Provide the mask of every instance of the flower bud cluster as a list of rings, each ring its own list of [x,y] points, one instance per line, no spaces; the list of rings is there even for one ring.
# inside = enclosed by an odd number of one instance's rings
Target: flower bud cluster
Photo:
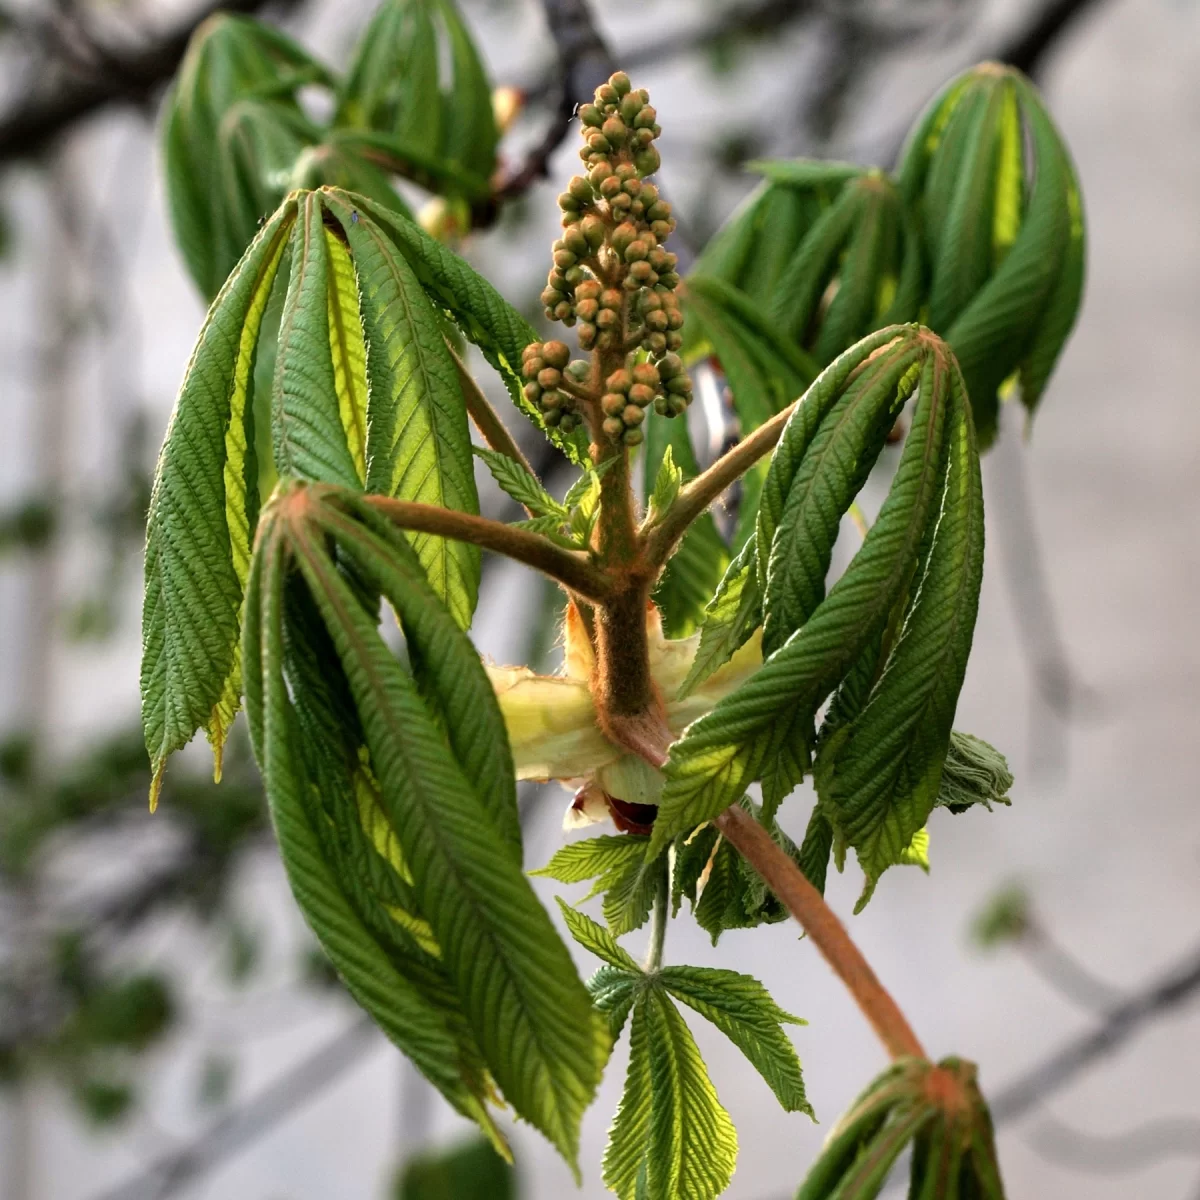
[[[603,429],[631,446],[643,440],[640,426],[650,402],[665,416],[679,415],[690,401],[690,382],[678,359],[683,318],[675,290],[679,282],[676,257],[663,246],[676,224],[669,205],[645,177],[657,170],[661,159],[654,143],[661,131],[645,90],[633,90],[628,76],[619,71],[596,90],[595,101],[578,110],[585,142],[580,154],[589,172],[573,178],[559,200],[565,233],[554,245],[554,264],[541,297],[547,317],[576,329],[580,347],[586,351],[622,351],[617,359],[628,364],[629,356],[644,350],[650,361],[619,370],[592,384],[602,389]],[[537,378],[543,412],[577,413],[556,395],[546,404],[555,389]],[[545,357],[532,353],[526,362]]]
[[[581,387],[585,386],[591,371],[591,365],[585,360],[570,361],[569,347],[558,341],[528,344],[523,352],[522,373],[525,379],[524,394],[529,401],[539,407],[546,425],[559,428],[563,433],[571,433],[581,422],[577,397],[567,390],[573,382]]]

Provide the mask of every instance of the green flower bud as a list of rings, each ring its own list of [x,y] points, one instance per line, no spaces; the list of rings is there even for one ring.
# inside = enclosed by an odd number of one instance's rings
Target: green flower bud
[[[622,420],[627,427],[635,427],[641,424],[645,418],[645,413],[643,408],[631,404],[625,407],[621,414]]]
[[[609,288],[602,291],[599,298],[599,301],[602,308],[616,310],[620,309],[623,299],[621,292],[615,289]]]
[[[644,176],[654,174],[661,165],[661,158],[657,149],[651,145],[641,149],[636,153],[634,161],[639,173]]]
[[[549,427],[559,426],[563,415],[561,411],[557,410],[551,410],[544,412],[543,417],[544,424]]]
[[[636,239],[626,247],[623,257],[627,263],[632,263],[647,258],[647,248],[645,242],[639,239]]]
[[[649,263],[642,259],[633,262],[630,267],[630,276],[637,284],[642,285],[652,284],[654,281],[653,277],[654,273]]]
[[[654,133],[649,129],[639,129],[634,132],[632,143],[635,148],[640,149],[644,149],[652,144],[654,137]]]
[[[540,354],[533,355],[524,361],[522,369],[526,379],[536,379],[540,371],[544,369],[546,364]]]
[[[576,314],[579,319],[585,321],[594,322],[600,310],[598,302],[594,300],[585,299],[576,303]]]
[[[635,428],[625,430],[622,439],[625,445],[631,447],[638,445],[644,440],[644,435],[641,429]]]
[[[558,206],[565,212],[574,212],[579,210],[579,201],[567,192],[563,192],[558,197]]]
[[[641,383],[634,383],[628,393],[630,403],[642,409],[653,402],[656,392],[654,387]]]
[[[597,105],[605,105],[614,104],[619,101],[620,95],[611,83],[607,83],[599,85],[595,92],[595,100]]]
[[[668,329],[672,331],[677,331],[681,329],[684,321],[683,314],[677,310],[673,310],[667,314],[668,322]]]
[[[660,371],[655,365],[648,363],[639,363],[632,368],[632,378],[634,383],[656,388],[660,381]]]
[[[569,289],[573,290],[575,286],[584,281],[587,277],[583,269],[577,266],[572,266],[565,271],[564,276],[565,281]]]
[[[659,279],[659,282],[669,289],[674,289],[679,283],[679,275],[673,271],[669,271],[662,274]]]
[[[588,126],[599,127],[603,121],[603,117],[599,110],[595,104],[588,103],[581,106],[578,114],[583,125]]]
[[[619,324],[620,318],[619,314],[616,310],[605,308],[598,313],[595,322],[597,328],[603,331],[613,329]]]
[[[537,373],[537,381],[543,389],[552,389],[557,387],[561,383],[562,377],[560,371],[551,366],[547,366]]]
[[[589,252],[590,248],[586,238],[580,227],[577,225],[565,232],[562,243],[566,249],[578,257],[585,257]]]
[[[599,189],[602,197],[607,200],[610,200],[621,192],[622,185],[621,180],[614,175],[609,175],[601,184]]]
[[[593,198],[593,191],[591,183],[585,176],[577,175],[570,180],[568,187],[568,194],[580,204],[590,203]]]
[[[565,298],[564,294],[556,288],[548,287],[540,293],[540,300],[543,306],[547,308],[552,308]]]
[[[628,125],[633,125],[645,105],[637,93],[631,93],[623,96],[618,109],[621,119]]]
[[[659,193],[657,188],[654,184],[639,181],[639,197],[648,208],[659,202]]]
[[[610,76],[609,85],[616,91],[619,96],[625,96],[631,91],[632,85],[629,77],[624,71],[619,71]]]
[[[665,334],[665,341],[667,350],[676,352],[682,348],[682,335],[674,330]]]
[[[549,341],[543,344],[542,357],[548,366],[561,370],[567,366],[570,356],[568,347],[560,341]],[[543,386],[554,386],[548,383]]]
[[[663,354],[667,349],[667,344],[666,335],[655,332],[651,332],[643,340],[643,346],[652,354],[657,356]]]
[[[543,393],[541,397],[541,407],[544,412],[552,411],[556,409],[560,409],[564,407],[564,398],[563,394],[557,391],[551,390]]]
[[[669,327],[669,317],[667,313],[661,310],[646,313],[645,322],[648,330],[665,333]]]
[[[677,395],[685,395],[690,394],[692,387],[690,380],[686,374],[680,373],[667,378],[665,385],[667,392]],[[669,355],[666,357],[674,357]]]
[[[542,394],[542,390],[539,384],[535,380],[524,385],[523,392],[526,399],[532,403],[538,403]]]
[[[554,307],[553,314],[555,320],[563,321],[572,316],[572,307],[569,302],[564,301]]]
[[[604,419],[602,427],[604,432],[610,437],[615,438],[621,436],[624,430],[624,426],[622,421],[619,416],[611,416]]]
[[[684,369],[681,358],[674,354],[666,354],[657,364],[657,370],[661,380],[668,381],[682,374]]]
[[[606,118],[601,128],[601,133],[611,146],[620,147],[625,143],[629,132],[623,121],[617,115]]]
[[[666,399],[660,395],[654,402],[654,407],[657,414],[664,417],[668,415],[668,407]]]
[[[657,115],[656,110],[653,106],[647,104],[640,108],[633,122],[635,128],[642,129],[652,129],[656,122]]]
[[[654,220],[650,225],[650,230],[659,242],[664,242],[673,231],[673,224],[664,220]]]
[[[648,208],[647,213],[647,217],[652,221],[668,221],[671,215],[671,209],[669,204],[660,199]]]
[[[579,228],[585,239],[589,248],[596,251],[603,243],[606,229],[603,220],[594,214],[588,214],[581,222]]]
[[[606,416],[620,416],[626,408],[626,398],[618,392],[610,392],[601,397],[601,408]]]
[[[637,228],[630,222],[626,221],[618,225],[611,235],[610,243],[617,254],[623,256],[626,250],[637,237]]]
[[[581,320],[577,329],[577,337],[580,347],[586,351],[591,350],[595,344],[597,336],[597,331],[596,326],[592,323]]]
[[[564,374],[576,382],[585,382],[591,374],[591,363],[581,358],[570,362],[564,371]]]
[[[593,187],[599,187],[603,181],[613,175],[613,167],[606,161],[601,161],[591,168],[588,177]]]
[[[554,252],[553,259],[556,266],[564,270],[573,266],[577,260],[577,256],[569,250],[565,249],[559,249]]]
[[[611,392],[628,393],[633,384],[632,374],[627,370],[621,369],[610,374],[605,384],[607,390]]]
[[[602,133],[597,132],[590,135],[586,144],[590,154],[602,154],[606,155],[610,153],[612,148],[611,144]]]

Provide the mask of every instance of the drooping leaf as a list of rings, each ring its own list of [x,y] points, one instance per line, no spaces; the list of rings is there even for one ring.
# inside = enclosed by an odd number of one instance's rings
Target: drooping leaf
[[[821,801],[855,850],[867,876],[875,880],[890,863],[898,862],[928,818],[936,801],[957,700],[972,640],[982,574],[983,544],[983,496],[970,411],[960,377],[952,381],[942,513],[924,553],[903,630],[862,713],[823,744],[816,776]]]
[[[495,1081],[516,1110],[545,1134],[570,1162],[576,1161],[579,1121],[598,1083],[601,1055],[590,1002],[567,953],[512,855],[495,852],[500,830],[465,773],[450,753],[412,677],[392,655],[365,610],[302,519],[308,500],[285,498],[294,555],[332,636],[350,684],[380,788],[380,803],[402,845],[421,911],[427,916],[466,1016]]]
[[[786,1111],[800,1111],[813,1115],[805,1093],[799,1061],[791,1042],[781,1027],[785,1024],[806,1024],[803,1020],[779,1008],[759,981],[749,976],[726,970],[685,966],[669,966],[659,973],[660,982],[676,998],[709,1020],[738,1046],[767,1082]]]
[[[167,756],[188,743],[198,728],[206,727],[218,755],[237,703],[239,617],[258,502],[258,475],[254,452],[254,416],[246,404],[262,318],[295,215],[295,206],[287,203],[264,227],[210,309],[180,390],[157,468],[147,527],[141,682],[143,728],[154,773],[152,797],[156,795]]]

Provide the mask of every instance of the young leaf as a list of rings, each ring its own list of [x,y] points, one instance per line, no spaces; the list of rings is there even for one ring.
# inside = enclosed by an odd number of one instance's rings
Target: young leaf
[[[597,1009],[607,1017],[610,1035],[615,1042],[620,1036],[644,978],[640,971],[636,972],[611,965],[604,965],[588,981],[586,986]]]
[[[305,784],[299,749],[301,735],[284,680],[283,596],[286,561],[280,538],[267,534],[262,541],[249,588],[244,639],[247,708],[257,757],[261,766],[283,860],[296,900],[352,994],[457,1110],[480,1121],[495,1139],[499,1138],[480,1098],[467,1091],[462,1077],[458,1046],[441,1015],[399,969],[361,920],[339,887],[304,801]]]
[[[643,1014],[644,1004],[634,1006],[634,1019],[631,1027],[629,1060],[623,1092],[609,1135],[602,1163],[604,1184],[622,1200],[636,1200],[647,1195],[647,1164],[652,1118],[653,1099],[648,1026]]]
[[[957,731],[952,731],[950,737],[935,804],[958,814],[977,804],[989,809],[992,804],[1010,804],[1007,793],[1013,782],[1005,757],[982,739]]]
[[[300,518],[306,503],[289,496],[294,554],[333,638],[351,686],[380,788],[380,802],[404,849],[421,910],[427,916],[469,1023],[497,1083],[517,1111],[545,1134],[571,1164],[577,1159],[579,1122],[598,1082],[601,1057],[590,1001],[566,950],[512,855],[495,853],[499,830],[469,780],[447,749],[411,677],[387,648],[361,604]]]
[[[678,692],[678,698],[682,699],[689,695],[718,669],[730,660],[761,623],[761,593],[759,589],[755,565],[757,555],[756,544],[752,538],[728,567],[705,611],[706,615],[700,631],[700,641],[689,672]]]
[[[520,463],[508,455],[476,445],[472,447],[474,453],[482,459],[499,487],[509,496],[534,514],[535,518],[552,518],[556,520],[555,529],[567,518],[568,510],[548,494],[538,479]]]
[[[863,711],[823,744],[816,774],[820,800],[857,852],[866,875],[873,880],[900,858],[928,818],[936,800],[953,718],[971,644],[982,576],[983,538],[983,495],[974,433],[961,377],[953,373],[942,513],[923,559],[904,628]]]
[[[374,220],[348,209],[338,193],[321,194],[340,224],[357,267],[367,354],[370,402],[367,421],[367,491],[477,513],[478,501],[471,461],[470,432],[458,377],[437,317],[407,261]],[[479,549],[469,544],[422,533],[411,538],[431,583],[463,628],[469,625],[477,598],[480,563]]]
[[[647,1158],[647,1198],[653,1200],[712,1200],[727,1189],[736,1163],[737,1139],[733,1123],[717,1097],[701,1055],[684,1020],[661,986],[646,988],[632,1015],[631,1047],[640,1022],[644,1022],[651,1096],[651,1116],[648,1141],[644,1147]]]
[[[341,484],[350,488],[362,486],[343,423],[342,400],[335,382],[336,368],[331,349],[338,341],[330,323],[330,293],[338,286],[332,272],[319,194],[310,192],[302,198],[292,240],[292,269],[280,328],[272,408],[272,421],[276,468],[282,477]],[[366,422],[366,413],[352,415],[350,428],[362,428]],[[346,399],[365,398],[365,387]],[[333,311],[344,311],[340,297]]]
[[[571,936],[582,947],[616,968],[640,974],[640,969],[634,959],[622,948],[605,928],[561,899],[556,899]]]
[[[146,544],[141,683],[143,729],[154,775],[152,802],[157,793],[167,756],[187,744],[198,728],[207,728],[219,761],[224,736],[237,709],[239,617],[257,511],[258,481],[254,450],[254,414],[247,406],[255,349],[263,315],[295,215],[295,203],[287,202],[263,228],[211,307],[183,382],[160,457],[150,504]]]
[[[661,459],[650,496],[649,509],[649,519],[662,515],[675,500],[683,480],[683,473],[673,460],[672,447],[668,444]]]
[[[503,378],[517,407],[576,464],[589,465],[588,436],[581,430],[567,436],[543,424],[539,409],[524,396],[521,358],[524,347],[537,338],[534,329],[500,295],[493,286],[464,261],[415,224],[400,217],[371,200],[330,189],[325,203],[337,212],[344,227],[357,214],[371,216],[407,261],[432,302],[443,309]]]
[[[799,1061],[791,1042],[781,1027],[785,1024],[806,1024],[803,1020],[780,1009],[759,981],[749,976],[726,970],[684,966],[672,966],[661,969],[658,977],[662,985],[676,998],[709,1020],[738,1046],[767,1082],[786,1111],[802,1111],[813,1117],[805,1092]]]

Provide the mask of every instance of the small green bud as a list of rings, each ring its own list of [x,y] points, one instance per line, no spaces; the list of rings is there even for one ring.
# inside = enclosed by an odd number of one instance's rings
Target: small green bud
[[[626,408],[626,398],[618,392],[611,392],[601,396],[601,408],[606,416],[620,416]]]
[[[683,373],[683,366],[682,361],[676,354],[666,354],[657,364],[658,374],[662,380],[668,381]]]
[[[602,197],[607,200],[610,200],[621,192],[622,185],[621,180],[614,175],[610,175],[601,184],[599,189]]]
[[[576,314],[579,319],[585,321],[594,322],[599,312],[599,303],[595,300],[586,299],[576,302]]]
[[[591,370],[591,364],[586,360],[578,359],[570,362],[564,371],[564,374],[576,382],[585,382],[589,377]]]
[[[664,242],[673,231],[673,224],[665,220],[659,220],[651,221],[650,228],[651,231],[659,242]]]
[[[552,390],[543,393],[541,397],[541,408],[545,412],[563,408],[563,404],[564,398],[563,394],[557,391]]]
[[[652,206],[659,201],[659,193],[657,187],[653,184],[639,181],[640,183],[639,197],[648,208]]]
[[[646,314],[645,319],[645,323],[648,330],[665,333],[669,327],[669,318],[668,314],[660,309]]]
[[[531,356],[523,362],[523,373],[525,378],[533,380],[538,376],[539,372],[545,368],[546,364],[540,354]]]
[[[580,347],[586,351],[591,350],[595,344],[597,336],[597,330],[595,324],[581,319],[577,329],[577,337]]]
[[[656,110],[653,106],[647,104],[640,107],[633,122],[635,128],[642,129],[652,129],[656,122],[657,115]]]
[[[569,302],[564,301],[555,306],[553,313],[553,318],[560,321],[565,321],[568,317],[572,316],[572,307]]]
[[[619,116],[611,116],[606,119],[600,129],[603,136],[612,147],[619,147],[624,144],[628,136],[628,129]]]
[[[543,417],[544,424],[549,427],[554,427],[560,425],[563,414],[560,410],[553,409],[544,412]]]
[[[628,394],[630,403],[642,409],[653,402],[656,392],[654,387],[641,383],[635,383],[630,389]]]
[[[644,440],[644,435],[642,430],[638,428],[634,428],[625,430],[622,439],[625,445],[631,447],[638,445]]]
[[[617,310],[621,307],[623,299],[621,292],[615,289],[610,288],[602,291],[600,295],[599,300],[601,307],[605,309]]]
[[[672,331],[679,331],[682,327],[684,320],[683,315],[678,309],[670,311],[667,315],[668,321],[668,329]]]
[[[587,277],[582,268],[576,266],[572,266],[565,271],[564,276],[568,289],[572,290],[575,286],[584,281]]]
[[[624,369],[620,369],[610,374],[605,384],[607,390],[611,392],[628,393],[633,384],[633,378],[630,372]]]
[[[588,177],[594,188],[598,187],[602,184],[604,180],[613,175],[613,167],[606,161],[601,161],[591,168]]]
[[[624,430],[624,426],[622,421],[619,416],[611,416],[604,419],[602,427],[605,433],[610,437],[615,438],[621,436]]]
[[[663,354],[667,349],[667,342],[666,335],[655,332],[651,332],[643,340],[643,346],[652,354],[657,356]]]
[[[603,121],[603,117],[596,105],[590,103],[586,103],[579,108],[579,115],[582,125],[587,126],[599,127]]]
[[[631,404],[625,407],[621,414],[624,424],[629,427],[635,427],[641,424],[645,418],[645,412],[643,408]]]
[[[663,303],[662,299],[657,292],[651,291],[646,291],[640,295],[638,303],[639,310],[643,313],[651,312],[659,310],[663,308]]]
[[[576,175],[569,181],[568,192],[571,197],[580,204],[590,203],[593,198],[593,191],[591,183],[586,176]]]
[[[654,273],[649,263],[643,259],[634,261],[630,267],[630,277],[639,285],[646,285],[651,284],[655,281],[652,277]]]
[[[577,256],[572,252],[564,248],[554,251],[553,260],[556,266],[563,270],[573,267],[577,260]]]
[[[654,139],[654,133],[649,129],[639,129],[634,131],[632,142],[635,148],[640,149],[644,149],[652,143]]]
[[[634,161],[639,173],[644,176],[654,174],[661,165],[661,158],[657,149],[651,145],[641,149],[636,153]]]
[[[587,255],[590,248],[586,238],[578,224],[565,232],[562,241],[563,246],[569,251],[578,257],[583,257]]]
[[[574,212],[578,211],[580,205],[577,199],[567,192],[563,192],[558,197],[558,206],[565,212]]]
[[[594,214],[588,214],[582,221],[579,227],[590,249],[596,250],[603,244],[606,228],[603,220]]]
[[[624,96],[621,101],[618,109],[621,119],[628,125],[633,125],[644,105],[637,93],[631,93]]]
[[[639,363],[632,368],[632,378],[634,383],[656,388],[660,381],[660,371],[655,365],[648,363]]]
[[[620,318],[619,314],[616,310],[605,308],[598,313],[595,321],[596,327],[602,331],[613,329],[619,324]]]
[[[602,289],[602,285],[596,280],[589,278],[578,285],[575,291],[576,300],[595,300],[599,299]]]
[[[595,90],[595,100],[597,105],[608,105],[617,103],[620,97],[614,86],[610,83],[602,84]]]
[[[675,331],[670,331],[665,336],[666,349],[673,352],[679,351],[682,347],[682,338],[681,334]]]
[[[543,344],[542,357],[549,366],[561,370],[567,366],[570,356],[568,347],[560,341],[549,341]],[[543,386],[554,386],[548,383]]]
[[[668,407],[666,399],[662,396],[658,396],[654,403],[655,412],[661,416],[668,416]]]
[[[540,293],[540,300],[543,306],[547,308],[552,308],[565,298],[564,294],[556,288],[548,287]]]
[[[637,237],[637,228],[630,222],[626,221],[618,225],[611,235],[610,242],[613,248],[619,255],[623,256],[626,250]]]
[[[624,254],[624,258],[627,263],[633,263],[647,258],[647,248],[645,243],[641,239],[636,239],[626,247]]]
[[[692,389],[692,385],[687,375],[682,373],[669,377],[665,384],[667,392],[678,395],[686,395],[690,393]],[[669,355],[666,357],[673,357]]]
[[[631,209],[633,204],[631,197],[623,192],[620,192],[612,197],[609,203],[611,208],[623,216],[627,215]]]
[[[537,373],[537,381],[542,388],[547,390],[555,388],[561,383],[562,377],[560,371],[553,367],[547,366]]]
[[[542,390],[536,381],[531,381],[524,386],[523,393],[526,399],[532,403],[538,403],[542,394]]]
[[[612,148],[611,144],[602,133],[597,132],[590,135],[586,144],[590,154],[601,154],[606,155],[610,153]]]
[[[619,71],[610,76],[609,85],[617,92],[619,96],[625,96],[631,91],[632,85],[629,77],[624,71]]]

